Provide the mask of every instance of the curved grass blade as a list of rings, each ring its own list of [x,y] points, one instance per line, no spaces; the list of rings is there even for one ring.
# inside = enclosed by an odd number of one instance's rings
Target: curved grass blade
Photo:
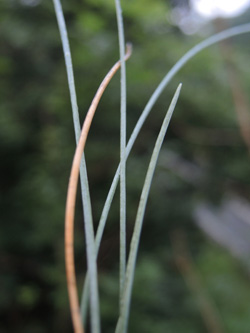
[[[155,90],[145,107],[131,135],[126,148],[126,157],[127,159],[138,135],[146,119],[153,107],[159,97],[168,84],[178,71],[190,60],[196,55],[208,47],[221,41],[228,38],[242,34],[246,33],[250,33],[250,24],[244,24],[221,32],[210,37],[195,46],[186,53],[172,68],[166,75]],[[117,169],[107,196],[101,216],[98,226],[95,240],[96,250],[97,255],[99,250],[104,230],[109,212],[114,196],[118,183],[120,175],[120,164]],[[82,317],[85,318],[86,308],[86,304],[82,301],[87,299],[85,290],[88,290],[84,286],[83,290],[81,308]],[[87,283],[85,280],[85,284]]]
[[[111,69],[105,77],[98,89],[89,109],[85,119],[79,141],[76,150],[73,161],[68,188],[65,217],[65,257],[66,263],[67,283],[69,295],[71,311],[75,332],[82,333],[82,323],[80,314],[79,303],[77,292],[76,279],[74,260],[74,223],[75,205],[78,179],[81,159],[92,120],[101,97],[110,81],[121,65],[119,60]],[[94,240],[94,231],[92,225],[85,223],[86,244],[87,252],[87,261],[90,280],[90,296],[91,318],[91,328],[93,333],[100,333],[99,299],[98,290],[98,280],[96,258],[96,250]],[[125,60],[128,59],[131,53],[131,48],[128,48]]]
[[[125,284],[122,305],[123,303],[121,314],[117,324],[116,333],[123,333],[127,332],[128,321],[129,317],[129,312],[131,300],[132,289],[134,278],[135,269],[137,256],[141,233],[144,216],[150,189],[160,151],[167,129],[178,99],[182,85],[180,84],[177,89],[172,100],[164,120],[155,144],[155,145],[149,165],[146,176],[142,191],[138,208],[136,218],[134,229],[130,246],[130,250],[129,255],[126,273]]]
[[[89,273],[87,272],[84,284],[83,293],[82,291],[81,310],[81,314],[83,323],[85,324],[86,320],[87,311],[89,296]],[[128,43],[127,45],[126,43],[126,48],[125,61],[128,60],[132,53],[132,45]],[[99,247],[97,247],[97,240],[99,240],[99,245],[101,240],[100,229],[99,232],[96,236],[95,244],[96,250],[96,252]],[[115,68],[116,70],[120,67],[121,63],[121,61],[118,61],[113,67],[110,72]],[[96,257],[97,259],[97,254]]]
[[[186,53],[172,68],[163,79],[158,86],[150,98],[143,111],[131,135],[126,148],[126,157],[127,159],[138,135],[144,123],[152,108],[163,91],[171,80],[180,69],[190,60],[197,54],[206,48],[218,42],[231,37],[242,34],[246,33],[250,33],[250,24],[245,24],[224,31],[218,34],[212,36],[198,44]],[[119,180],[120,168],[120,164],[117,169],[104,205],[97,231],[96,236],[96,240],[97,254],[99,249],[100,245],[107,218],[110,208],[115,192]]]

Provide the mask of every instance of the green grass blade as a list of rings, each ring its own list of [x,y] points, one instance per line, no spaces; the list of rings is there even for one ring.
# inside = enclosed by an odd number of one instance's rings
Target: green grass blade
[[[171,69],[166,75],[160,83],[150,98],[143,111],[132,133],[127,145],[127,151],[130,152],[135,141],[149,113],[159,97],[168,84],[171,80],[184,65],[196,55],[202,51],[206,48],[221,41],[229,38],[234,36],[246,33],[250,33],[250,24],[244,24],[221,32],[212,36],[201,42],[188,51]]]
[[[131,301],[132,288],[133,284],[137,256],[141,233],[143,221],[144,216],[148,198],[151,185],[159,154],[167,129],[178,99],[180,93],[181,87],[181,83],[177,89],[173,98],[163,122],[162,126],[157,139],[155,145],[151,159],[149,165],[146,176],[141,195],[135,223],[134,229],[130,246],[130,251],[129,255],[127,268],[126,273],[125,285],[123,297],[123,305],[121,314],[118,323],[115,333],[123,333],[127,332],[130,305]]]
[[[81,162],[80,171],[81,189],[84,212],[84,221],[86,240],[87,254],[88,270],[91,276],[91,281],[90,285],[91,293],[91,322],[92,332],[100,332],[99,298],[98,291],[97,265],[96,264],[96,254],[94,240],[94,234],[92,212],[86,165],[84,155]],[[78,143],[81,131],[79,115],[78,110],[76,93],[71,55],[66,26],[60,0],[53,0],[63,48],[67,73],[70,95],[73,117],[74,128],[76,140]]]
[[[185,54],[172,68],[166,75],[160,83],[150,98],[143,111],[131,135],[126,148],[126,159],[129,155],[137,137],[146,119],[160,95],[177,72],[190,60],[197,54],[206,48],[218,42],[231,37],[245,33],[250,33],[250,24],[247,24],[239,26],[226,30],[218,34],[214,35],[203,41],[194,47]],[[106,221],[109,211],[119,179],[120,165],[119,165],[116,172],[110,189],[106,200],[104,206],[101,217],[98,227],[96,236],[97,252],[98,252],[99,247]]]
[[[80,141],[79,140],[81,129],[79,116],[74,78],[72,62],[70,49],[67,32],[66,26],[60,0],[53,0],[60,34],[62,42],[67,74],[69,87],[72,110],[74,127],[76,142]],[[80,169],[83,204],[85,212],[85,219],[87,218],[92,224],[92,212],[87,173],[85,159],[83,155],[81,166]]]
[[[150,98],[143,111],[131,135],[126,148],[126,157],[127,159],[138,135],[146,119],[153,107],[159,97],[168,84],[178,71],[190,60],[197,54],[202,51],[206,48],[221,41],[231,37],[246,33],[250,33],[250,24],[245,24],[224,31],[218,34],[212,36],[198,44],[186,53],[172,68],[166,75],[160,83]],[[98,255],[100,244],[105,226],[114,195],[118,184],[120,172],[120,165],[119,165],[116,172],[109,191],[106,199],[99,223],[96,236],[96,252]],[[84,316],[85,307],[83,303],[81,307],[83,316]],[[86,296],[81,299],[86,299]]]
[[[172,68],[163,79],[158,86],[150,98],[143,111],[131,135],[126,148],[126,159],[129,155],[137,137],[146,119],[153,107],[159,97],[170,81],[174,76],[190,59],[203,50],[208,47],[218,42],[231,37],[245,33],[250,33],[250,24],[246,24],[230,29],[226,30],[207,39],[200,43],[194,47],[183,56]],[[109,211],[119,179],[120,169],[120,164],[117,169],[113,180],[107,197],[104,206],[98,227],[96,237],[97,254],[99,249],[100,243]]]
[[[121,7],[120,0],[115,0],[117,21],[118,27],[119,46],[121,63],[121,97],[120,136],[120,196],[120,302],[123,291],[125,277],[126,265],[126,75],[125,52],[125,46],[123,20]]]
[[[66,25],[60,0],[53,0],[56,15],[60,34],[62,43],[65,60],[67,75],[70,94],[71,103],[75,130],[76,141],[78,142],[80,136],[81,128],[80,130],[80,125],[78,109],[76,93],[75,85],[74,80],[73,68],[70,49]]]
[[[106,223],[108,215],[112,202],[118,183],[120,175],[120,165],[119,165],[112,182],[111,187],[107,196],[102,214],[100,220],[97,231],[95,241],[96,250],[96,254],[98,253],[100,246],[102,237]],[[81,314],[83,322],[85,323],[87,314],[89,295],[89,287],[88,289],[89,281],[89,276],[88,272],[87,272],[82,293],[81,306]],[[128,155],[126,155],[127,159]]]

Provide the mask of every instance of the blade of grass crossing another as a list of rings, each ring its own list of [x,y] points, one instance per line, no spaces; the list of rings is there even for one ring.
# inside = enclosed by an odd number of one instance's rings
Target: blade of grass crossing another
[[[82,332],[82,322],[80,314],[80,310],[77,292],[74,258],[74,227],[75,205],[79,172],[80,169],[81,157],[84,151],[85,146],[91,124],[99,102],[107,86],[114,75],[120,67],[120,61],[118,61],[109,71],[101,83],[93,99],[85,118],[79,141],[77,145],[72,165],[69,182],[67,194],[65,217],[65,258],[66,268],[67,284],[70,302],[70,306],[71,310],[74,327],[77,327],[76,333]],[[91,332],[96,333],[100,332],[99,300],[97,275],[96,254],[95,243],[86,244],[87,250],[88,272],[90,279],[89,287],[90,285]],[[85,222],[86,243],[93,238],[88,237],[90,233]],[[128,44],[125,60],[129,59],[132,49]],[[89,262],[90,257],[93,261]]]
[[[69,88],[72,110],[73,120],[75,135],[76,143],[78,143],[80,137],[81,129],[78,109],[76,92],[74,78],[72,61],[70,48],[67,31],[66,25],[60,0],[53,0],[56,15],[60,34],[63,48]],[[88,180],[86,164],[84,154],[81,161],[80,170],[81,192],[82,196],[82,200],[84,211],[84,219],[88,223],[93,225],[93,221],[91,203]]]
[[[206,39],[195,46],[180,58],[177,62],[165,76],[155,90],[148,101],[140,117],[137,122],[135,127],[129,139],[128,143],[126,147],[126,157],[127,159],[138,135],[147,117],[151,111],[154,105],[161,94],[171,80],[184,65],[196,55],[208,47],[221,41],[241,34],[250,33],[250,24],[244,24],[226,30],[212,36]],[[120,169],[121,165],[119,164],[114,177],[109,191],[105,202],[97,230],[95,243],[96,245],[96,253],[98,254],[99,249],[104,230],[109,212],[116,189],[119,181],[120,173]],[[81,306],[82,315],[84,318],[84,307],[83,302]]]
[[[141,233],[143,221],[144,216],[148,198],[151,185],[159,154],[167,129],[178,99],[182,85],[180,84],[177,89],[171,103],[164,120],[157,139],[155,145],[149,165],[146,176],[142,191],[138,208],[136,218],[134,229],[130,246],[130,249],[126,273],[124,290],[122,304],[123,304],[115,333],[123,333],[127,332],[127,331],[132,290],[137,256]]]
[[[85,326],[87,312],[89,295],[89,273],[87,272],[85,279],[84,286],[82,294],[81,307],[81,314],[82,320]],[[118,61],[112,68],[106,77],[110,77],[120,68],[121,62],[122,61]],[[127,43],[126,48],[125,61],[128,60],[131,55],[132,51],[132,45]],[[98,243],[100,244],[102,232],[100,234],[100,228],[99,231],[97,235],[95,240],[96,252],[97,252],[99,248]],[[102,87],[103,83],[102,83],[100,87]]]
[[[63,48],[69,88],[72,110],[74,129],[75,133],[76,145],[79,141],[81,130],[78,108],[76,92],[74,78],[72,61],[70,48],[67,31],[66,25],[60,0],[53,0],[56,15],[60,34]],[[84,154],[83,154],[80,167],[80,177],[81,189],[82,201],[84,212],[84,219],[86,224],[88,224],[93,231],[94,236],[92,211],[88,180],[86,164]]]
[[[84,213],[84,221],[86,240],[88,268],[96,276],[92,276],[92,281],[96,281],[96,284],[92,283],[90,287],[97,289],[97,276],[96,257],[94,239],[93,221],[91,203],[86,165],[84,156],[83,154],[80,165],[80,172],[81,190]],[[62,43],[66,67],[71,102],[75,135],[76,143],[78,143],[80,138],[81,132],[80,122],[78,109],[76,92],[74,78],[72,61],[68,37],[66,25],[60,0],[53,0],[56,15],[60,34]],[[94,332],[100,332],[99,323],[99,311],[91,311],[91,317],[92,327],[95,327]],[[98,295],[93,297],[92,304],[95,309],[99,309],[98,290],[92,290],[91,295]],[[83,328],[79,325],[74,327],[77,332],[83,332]],[[72,322],[77,323],[77,319]]]
[[[208,47],[221,41],[241,34],[250,33],[250,24],[243,24],[226,30],[212,36],[201,42],[188,51],[184,56],[180,58],[177,62],[165,76],[160,83],[151,96],[142,113],[138,120],[136,125],[126,147],[126,159],[129,155],[137,137],[146,119],[160,95],[161,95],[163,91],[171,80],[184,65],[196,55]],[[116,189],[119,181],[120,173],[120,163],[114,177],[109,191],[105,202],[97,230],[95,242],[96,246],[96,253],[98,254],[99,249],[104,230],[109,212]],[[81,308],[82,315],[84,318],[84,306],[82,301]]]
[[[160,95],[161,95],[163,91],[171,80],[183,66],[197,54],[206,48],[216,43],[225,39],[230,38],[234,36],[246,33],[250,33],[250,24],[245,24],[224,31],[218,34],[214,35],[203,41],[195,46],[190,50],[181,58],[179,60],[164,77],[151,96],[136,124],[136,125],[129,139],[128,143],[126,147],[126,159],[129,155],[137,137],[146,119]],[[114,177],[108,194],[106,199],[99,223],[96,235],[96,239],[97,253],[99,248],[108,215],[111,205],[118,183],[120,175],[120,169],[121,165],[119,164]]]

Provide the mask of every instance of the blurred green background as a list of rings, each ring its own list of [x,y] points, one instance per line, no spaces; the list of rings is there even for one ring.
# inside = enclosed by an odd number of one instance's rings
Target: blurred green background
[[[249,231],[250,169],[249,165],[250,135],[249,107],[250,75],[249,57],[250,49],[250,34],[246,34],[205,50],[186,65],[164,91],[143,127],[128,160],[127,171],[127,227],[129,244],[141,190],[151,153],[165,113],[178,83],[183,82],[183,89],[165,141],[152,187],[144,222],[133,294],[129,332],[193,332],[250,332]],[[0,264],[1,269],[0,332],[72,332],[64,268],[64,208],[68,181],[75,145],[71,109],[62,49],[52,1],[2,0],[0,6],[0,108],[1,203]],[[133,55],[127,63],[128,137],[152,93],[167,72],[184,53],[201,40],[224,27],[249,22],[250,12],[231,20],[210,22],[200,30],[200,34],[186,35],[173,23],[172,14],[178,3],[174,1],[122,0],[126,40],[133,43]],[[105,74],[119,57],[117,30],[114,1],[96,0],[62,1],[71,46],[80,115],[82,121],[98,86]],[[113,176],[119,161],[119,128],[120,78],[118,73],[107,89],[99,106],[87,141],[86,155],[95,224],[97,224]],[[118,302],[119,218],[119,193],[117,192],[113,203],[98,260],[103,333],[113,332],[116,323]],[[79,286],[81,291],[86,270],[83,222],[79,195],[76,220],[76,263]]]

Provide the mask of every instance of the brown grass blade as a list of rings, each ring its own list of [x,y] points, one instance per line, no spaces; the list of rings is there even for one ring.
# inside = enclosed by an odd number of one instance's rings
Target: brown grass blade
[[[121,65],[119,60],[110,70],[103,80],[97,91],[86,116],[82,129],[80,138],[76,148],[71,170],[67,195],[65,217],[65,259],[67,283],[71,314],[74,330],[75,333],[84,333],[84,329],[81,320],[79,302],[77,290],[74,257],[74,226],[75,204],[81,158],[84,150],[88,134],[95,112],[101,97],[110,81]],[[128,43],[125,59],[126,61],[130,56],[133,48]]]

